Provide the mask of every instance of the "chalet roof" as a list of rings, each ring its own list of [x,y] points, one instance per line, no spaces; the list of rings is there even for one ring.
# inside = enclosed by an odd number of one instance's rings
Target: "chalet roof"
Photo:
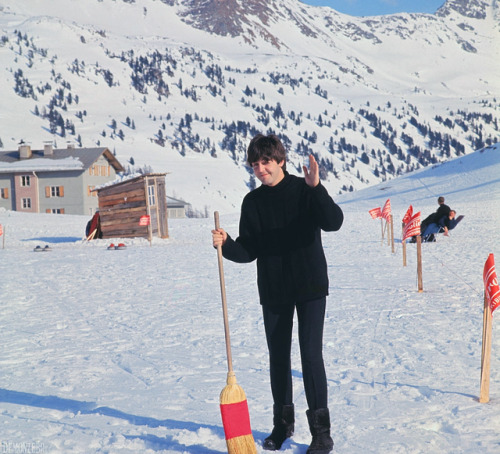
[[[79,170],[84,171],[91,167],[100,156],[104,155],[116,172],[122,172],[125,170],[108,148],[102,147],[96,148],[68,148],[54,149],[50,155],[44,155],[44,150],[32,150],[30,157],[24,158],[20,158],[19,150],[0,152],[0,173],[27,172],[77,171]]]
[[[188,203],[182,200],[177,199],[172,197],[166,196],[167,203],[167,207],[172,208],[180,207],[183,208],[188,205],[190,205]]]

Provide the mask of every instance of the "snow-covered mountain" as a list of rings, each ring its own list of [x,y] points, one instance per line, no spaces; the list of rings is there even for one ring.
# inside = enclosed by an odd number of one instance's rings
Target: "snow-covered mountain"
[[[161,0],[53,0],[49,2],[4,0],[0,8],[0,69],[3,82],[0,87],[0,151],[15,149],[22,139],[36,149],[49,140],[61,146],[68,140],[82,146],[108,146],[120,161],[131,170],[167,171],[168,194],[186,200],[201,214],[209,210],[237,211],[242,197],[256,182],[244,166],[246,145],[255,132],[280,134],[289,151],[289,171],[300,174],[305,155],[313,152],[320,162],[323,181],[332,194],[362,188],[436,162],[466,154],[498,141],[500,77],[500,17],[498,0],[449,0],[434,14],[400,14],[362,18],[343,15],[330,8],[308,6],[296,0],[215,0],[199,1]]]

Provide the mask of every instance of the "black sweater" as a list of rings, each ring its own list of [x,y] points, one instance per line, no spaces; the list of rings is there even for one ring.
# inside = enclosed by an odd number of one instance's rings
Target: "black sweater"
[[[429,224],[434,223],[438,224],[444,216],[445,217],[449,217],[450,212],[451,210],[449,206],[444,204],[440,204],[440,205],[436,212],[433,213],[423,220],[421,224],[425,225],[426,226],[431,225]],[[449,226],[449,224],[448,220],[446,220],[444,225]]]
[[[327,266],[321,240],[321,229],[325,231],[335,231],[340,229],[343,221],[343,213],[339,206],[335,204],[321,183],[314,188],[309,187],[303,178],[290,175],[285,172],[285,178],[274,187],[263,185],[246,195],[242,204],[238,238],[234,241],[229,235],[222,249],[224,257],[234,262],[247,263],[257,259],[257,271],[259,295],[261,304],[268,305],[292,304],[319,298],[328,295],[328,283]]]

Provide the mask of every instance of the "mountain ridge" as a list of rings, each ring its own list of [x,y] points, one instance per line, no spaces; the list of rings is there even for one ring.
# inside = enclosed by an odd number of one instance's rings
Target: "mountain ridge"
[[[235,211],[243,194],[257,184],[244,164],[248,137],[257,132],[276,132],[282,137],[289,151],[290,168],[300,175],[305,154],[314,153],[320,163],[323,182],[333,194],[353,190],[490,145],[498,140],[499,46],[498,0],[448,1],[434,14],[405,14],[359,18],[347,16],[325,7],[313,7],[294,0],[252,1],[138,1],[117,2],[108,0],[56,1],[46,5],[8,0],[0,11],[0,59],[5,83],[0,92],[5,102],[1,108],[0,150],[15,148],[22,139],[39,148],[44,140],[72,141],[83,146],[108,146],[131,171],[148,168],[169,172],[166,188],[202,212],[216,205]],[[214,183],[216,173],[232,174],[233,191]],[[221,16],[220,25],[211,19]]]

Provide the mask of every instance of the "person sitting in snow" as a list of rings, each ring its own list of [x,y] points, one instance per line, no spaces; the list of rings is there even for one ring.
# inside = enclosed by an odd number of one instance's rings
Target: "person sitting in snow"
[[[458,222],[456,218],[456,210],[450,210],[449,216],[444,216],[440,219],[438,223],[432,223],[428,225],[422,235],[423,241],[431,242],[435,241],[435,234],[443,231],[445,236],[449,236],[449,231],[455,228]]]
[[[437,224],[444,217],[449,216],[450,211],[450,207],[444,203],[445,199],[442,195],[438,199],[439,208],[433,213],[423,220],[420,227],[421,235],[423,237],[426,230],[429,225],[435,223]],[[414,235],[411,240],[411,243],[416,243],[417,239]]]
[[[439,223],[442,218],[449,216],[451,210],[449,206],[445,204],[445,199],[442,195],[438,199],[439,208],[433,213],[426,218],[421,222],[421,234],[423,234],[428,226],[433,223]]]

